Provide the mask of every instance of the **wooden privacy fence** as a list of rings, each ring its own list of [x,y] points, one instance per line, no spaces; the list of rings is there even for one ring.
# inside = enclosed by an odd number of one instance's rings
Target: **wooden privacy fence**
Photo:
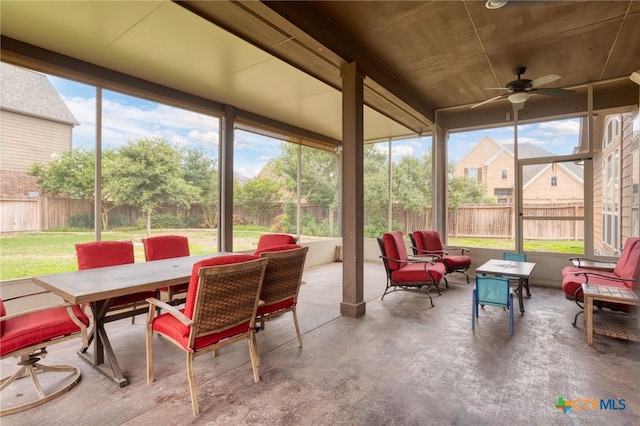
[[[18,199],[0,199],[0,232],[5,233],[34,232],[68,226],[69,217],[79,214],[90,214],[94,211],[91,201],[56,197],[41,197]],[[510,204],[468,204],[460,206],[456,211],[449,211],[447,234],[454,237],[499,238],[509,239],[514,237],[514,206]],[[580,240],[584,239],[583,220],[523,220],[523,234],[525,239],[547,240],[551,239],[564,240]],[[570,202],[544,204],[524,203],[524,215],[529,218],[542,217],[584,217],[584,208],[583,203]],[[430,229],[432,221],[432,209],[426,209],[419,214],[405,209],[403,205],[399,204],[393,206],[393,224],[403,224],[405,234],[418,229]],[[126,217],[131,225],[142,215],[138,209],[130,206],[119,206],[109,212],[110,217],[117,215]],[[201,215],[202,210],[196,204],[188,210],[167,206],[159,210],[156,214],[183,215]],[[327,210],[319,205],[306,205],[302,207],[302,214],[315,217],[318,221],[327,220]],[[283,213],[283,204],[279,202],[271,214],[259,218],[259,225],[270,227],[278,215]],[[233,212],[239,216],[245,215],[241,205],[236,205]]]

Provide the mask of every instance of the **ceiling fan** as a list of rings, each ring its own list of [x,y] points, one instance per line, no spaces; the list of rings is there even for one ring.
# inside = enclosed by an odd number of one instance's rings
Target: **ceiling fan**
[[[521,110],[524,106],[524,102],[528,99],[530,95],[535,94],[557,96],[565,96],[573,94],[573,90],[550,88],[541,88],[539,87],[557,80],[562,77],[555,74],[551,74],[532,80],[520,78],[526,72],[526,67],[518,67],[513,70],[513,74],[517,76],[517,80],[511,81],[503,88],[486,88],[490,90],[500,90],[508,92],[471,106],[472,109],[496,100],[507,98],[513,105],[514,110]]]

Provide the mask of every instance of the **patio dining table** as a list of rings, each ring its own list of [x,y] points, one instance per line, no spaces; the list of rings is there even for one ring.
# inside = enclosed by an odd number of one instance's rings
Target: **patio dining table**
[[[105,329],[105,319],[115,297],[158,289],[164,287],[188,282],[191,276],[193,264],[201,260],[231,253],[222,252],[218,253],[181,257],[148,262],[142,262],[33,277],[33,282],[73,304],[89,304],[94,319],[92,328],[93,342],[93,355],[87,354],[87,347],[77,352],[83,359],[119,384],[120,388],[126,386],[129,382],[122,372]],[[107,357],[109,365],[105,365],[105,353]]]

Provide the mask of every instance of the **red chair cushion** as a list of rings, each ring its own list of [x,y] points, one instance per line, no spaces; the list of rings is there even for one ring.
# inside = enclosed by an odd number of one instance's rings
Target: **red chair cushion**
[[[143,244],[145,252],[145,257],[146,261],[162,260],[172,258],[190,256],[190,251],[188,238],[184,236],[174,235],[169,235],[165,236],[156,236],[143,239]],[[189,284],[179,284],[172,287],[173,292],[180,293],[187,290]],[[159,289],[163,291],[168,291],[169,287],[163,287]]]
[[[415,242],[418,249],[424,250],[432,252],[441,252],[443,248],[440,235],[438,231],[432,230],[420,230],[413,233]]]
[[[383,234],[383,243],[386,256],[392,259],[404,260],[408,260],[407,252],[402,231],[391,231]],[[397,262],[388,259],[388,266],[391,271],[395,271],[404,267],[405,263]]]
[[[195,339],[194,348],[188,348],[190,327],[186,327],[174,317],[167,313],[164,313],[154,319],[152,326],[153,330],[168,337],[180,345],[185,351],[192,352],[216,343],[226,338],[232,337],[236,335],[250,331],[250,322],[246,322],[218,333],[200,337]],[[185,309],[180,310],[184,313]]]
[[[105,241],[101,242],[96,242],[76,244],[76,249],[78,268],[81,270],[132,263],[135,261],[133,245],[132,241]]]
[[[59,307],[27,314],[13,318],[3,322],[5,326],[4,331],[0,340],[0,356],[4,356],[18,350],[31,346],[47,342],[55,338],[66,336],[80,331],[80,329],[70,318],[65,307]],[[89,320],[82,310],[77,306],[73,306],[73,311],[80,321],[89,327]]]
[[[430,275],[425,271],[425,263],[410,263],[391,273],[391,279],[396,283],[430,282],[432,277],[434,282],[439,282],[446,273],[446,269],[442,263],[430,264],[427,265]]]
[[[271,234],[263,234],[259,239],[257,248],[255,254],[262,252],[265,248],[275,246],[285,245],[290,244],[296,244],[296,237],[286,234],[276,233]]]
[[[189,256],[190,252],[188,238],[183,236],[173,235],[166,236],[159,236],[143,239],[143,243],[145,251],[145,257],[147,261],[159,260],[180,257]]]
[[[257,312],[257,316],[260,316],[272,313],[291,308],[296,302],[295,297],[291,297],[291,298],[271,304],[267,304],[259,306]]]
[[[4,317],[6,314],[6,310],[3,302],[1,298],[0,301],[0,317]],[[4,334],[5,322],[6,321],[0,321],[0,338]]]
[[[99,242],[95,242],[76,244],[76,251],[78,266],[80,270],[134,263],[135,261],[133,245],[132,241],[103,241]],[[147,298],[157,296],[155,291],[144,292],[127,295],[114,298],[113,306],[117,306],[124,305],[145,300]]]
[[[260,250],[255,252],[254,255],[258,256],[266,252],[273,252],[291,250],[301,248],[301,246],[296,244],[283,244],[285,245],[280,245],[268,247],[266,247]]]
[[[469,267],[471,264],[471,260],[470,256],[460,255],[446,255],[442,260],[446,265],[448,270],[452,270]]]

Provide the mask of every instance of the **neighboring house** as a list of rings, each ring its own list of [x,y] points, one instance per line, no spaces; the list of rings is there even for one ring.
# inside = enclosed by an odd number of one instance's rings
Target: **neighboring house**
[[[514,191],[514,145],[501,145],[492,140],[489,136],[485,136],[480,142],[457,163],[454,170],[454,176],[472,178],[485,187],[488,195],[494,196],[499,203],[513,203]],[[582,200],[583,184],[583,174],[582,167],[571,163],[553,163],[549,164],[526,166],[523,170],[523,200],[527,202],[537,202],[544,203]],[[519,158],[549,157],[555,154],[527,143],[518,144]]]
[[[18,67],[2,62],[0,66],[0,183],[0,196],[19,198],[38,191],[35,178],[26,175],[26,171],[33,162],[48,163],[54,155],[58,155],[72,148],[72,129],[79,123],[48,79],[44,74]]]
[[[621,248],[628,237],[640,235],[639,220],[639,198],[638,189],[640,177],[640,115],[631,113],[606,114],[594,116],[594,141],[596,148],[593,160],[594,176],[594,246],[597,255],[619,255]]]

